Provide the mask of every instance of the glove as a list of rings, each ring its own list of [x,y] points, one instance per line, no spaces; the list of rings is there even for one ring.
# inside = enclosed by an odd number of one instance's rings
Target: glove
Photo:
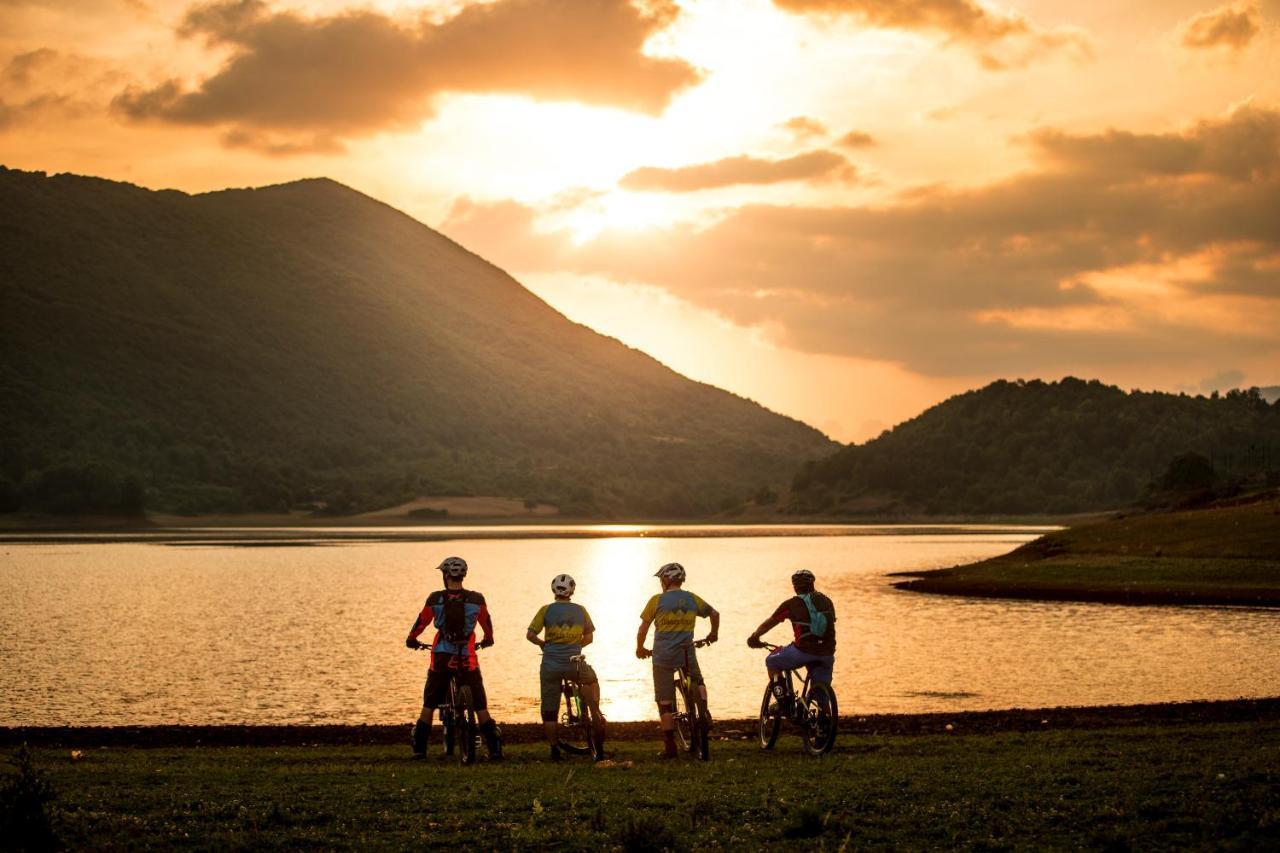
[[[422,644],[415,638],[410,637],[406,639],[405,644],[407,648],[415,650],[422,648]]]
[[[747,637],[747,645],[752,648],[763,648],[764,644],[760,639],[758,635],[754,634]]]
[[[477,647],[482,649],[490,647],[494,645],[494,640],[491,638],[485,638],[478,643]]]

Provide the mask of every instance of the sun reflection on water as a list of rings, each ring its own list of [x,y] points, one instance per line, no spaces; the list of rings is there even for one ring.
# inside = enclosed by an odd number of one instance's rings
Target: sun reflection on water
[[[587,608],[597,629],[594,643],[584,651],[601,679],[602,708],[607,718],[619,720],[645,719],[654,715],[650,664],[634,657],[634,635],[639,623],[639,615],[649,597],[659,591],[658,582],[651,576],[660,564],[660,542],[643,538],[612,538],[592,541],[578,576],[578,592],[574,599]]]

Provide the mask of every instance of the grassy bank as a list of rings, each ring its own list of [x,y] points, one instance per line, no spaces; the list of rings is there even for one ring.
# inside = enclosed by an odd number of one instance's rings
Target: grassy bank
[[[1280,844],[1280,720],[1270,713],[1263,721],[1155,724],[1116,728],[968,735],[847,735],[836,753],[819,761],[801,756],[796,738],[784,738],[775,754],[762,754],[750,741],[715,742],[712,762],[658,763],[651,742],[619,742],[614,760],[635,766],[597,767],[580,760],[553,766],[538,745],[513,745],[507,763],[463,769],[452,763],[408,761],[403,746],[90,748],[77,760],[66,747],[34,748],[35,765],[59,793],[52,809],[56,830],[72,848],[151,847],[230,848],[395,848],[465,844],[476,848],[681,849],[761,847],[827,849],[884,848],[1170,848],[1256,849]]]
[[[1048,534],[1004,556],[971,565],[937,570],[897,584],[901,588],[934,593],[989,597],[1097,601],[1136,604],[1194,604],[1280,606],[1280,494],[1272,493],[1195,510],[1137,515],[1072,528]]]

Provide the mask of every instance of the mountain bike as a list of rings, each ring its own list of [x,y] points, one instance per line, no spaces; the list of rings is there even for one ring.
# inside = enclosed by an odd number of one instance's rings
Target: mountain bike
[[[449,670],[448,693],[446,704],[438,707],[442,728],[446,755],[452,755],[457,745],[459,762],[463,766],[469,766],[475,762],[481,737],[478,720],[470,687],[458,683],[457,673],[467,666],[467,652],[447,653]],[[431,644],[421,644],[417,649],[432,652]]]
[[[758,734],[761,749],[773,750],[784,719],[801,729],[804,750],[808,755],[817,756],[829,753],[835,744],[838,719],[838,708],[835,692],[829,684],[812,680],[806,667],[800,693],[796,693],[793,682],[793,669],[784,670],[767,684],[761,705]],[[779,646],[763,643],[763,647],[770,652],[777,651]]]
[[[704,647],[709,644],[706,639],[680,645],[684,653],[684,664],[676,669],[674,718],[677,738],[682,748],[704,761],[709,759],[709,742],[710,716],[698,686],[692,683],[690,660],[690,647]]]
[[[560,748],[569,754],[580,755],[599,755],[600,744],[598,734],[600,722],[583,693],[581,681],[581,669],[586,663],[585,655],[578,654],[570,659],[575,669],[575,673],[562,675],[560,686],[564,709],[560,717],[558,740]]]

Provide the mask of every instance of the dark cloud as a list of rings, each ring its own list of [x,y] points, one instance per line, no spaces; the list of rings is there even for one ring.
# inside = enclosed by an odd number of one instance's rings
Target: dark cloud
[[[1089,40],[1081,31],[1070,28],[1047,30],[1038,27],[1018,14],[995,12],[972,0],[772,0],[776,6],[789,12],[827,16],[849,16],[871,27],[938,33],[955,42],[963,43],[975,48],[980,63],[990,71],[1022,66],[1043,55],[1064,50],[1081,57],[1092,55]]]
[[[58,52],[48,48],[41,48],[16,55],[9,60],[0,76],[0,80],[7,84],[20,87],[29,86],[41,69],[46,68],[58,58]]]
[[[774,160],[744,156],[731,157],[711,162],[675,168],[641,167],[625,175],[618,183],[625,189],[656,192],[688,192],[746,184],[770,184],[794,181],[851,180],[856,176],[856,170],[843,156],[827,150],[814,150],[783,159]]]
[[[1243,50],[1260,30],[1260,16],[1258,8],[1254,3],[1222,7],[1195,15],[1181,27],[1181,44],[1188,49],[1207,49],[1224,48],[1231,51]]]
[[[326,17],[309,17],[293,11],[275,11],[260,0],[232,0],[195,7],[187,14],[178,32],[232,53],[221,69],[190,90],[174,79],[150,88],[130,88],[113,99],[114,108],[131,119],[156,119],[185,124],[232,126],[233,140],[258,138],[262,132],[298,134],[304,140],[350,137],[385,129],[411,127],[431,114],[433,97],[446,92],[516,93],[547,100],[569,100],[651,113],[660,112],[679,91],[697,81],[698,73],[681,61],[648,57],[641,52],[649,36],[668,25],[676,10],[670,3],[650,3],[643,12],[625,0],[506,0],[470,6],[443,22],[404,21],[368,10],[355,9]],[[297,144],[280,138],[276,145]]]
[[[870,134],[860,131],[854,130],[847,133],[836,142],[839,146],[851,149],[859,149],[876,146],[877,142]]]
[[[825,137],[828,133],[828,128],[821,122],[811,117],[805,116],[796,116],[783,123],[779,126],[788,131],[798,140],[803,141],[818,137]]]
[[[1246,107],[1224,119],[1199,124],[1180,135],[1099,134],[1091,136],[1042,133],[1032,137],[1041,168],[992,185],[972,189],[924,188],[883,206],[815,208],[756,206],[738,209],[708,228],[681,224],[640,236],[608,233],[579,245],[566,234],[534,232],[534,211],[513,203],[459,206],[443,227],[449,234],[513,271],[570,271],[656,285],[742,324],[763,326],[793,348],[899,362],[917,371],[935,375],[1080,370],[1125,362],[1169,364],[1211,352],[1225,360],[1280,352],[1280,336],[1171,320],[1118,301],[1087,283],[1096,275],[1214,256],[1204,275],[1181,284],[1184,294],[1240,294],[1263,300],[1280,317],[1280,174],[1263,155],[1215,153],[1223,139],[1251,139],[1280,119],[1280,112]]]

